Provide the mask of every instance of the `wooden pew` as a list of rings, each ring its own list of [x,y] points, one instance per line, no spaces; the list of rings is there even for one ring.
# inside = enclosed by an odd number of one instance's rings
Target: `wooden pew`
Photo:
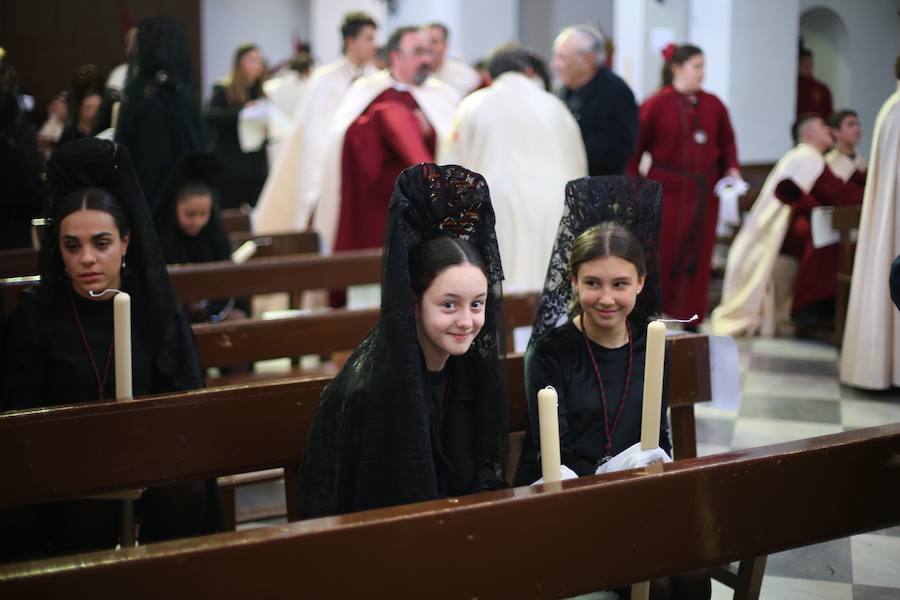
[[[527,487],[365,512],[262,529],[0,567],[0,596],[20,598],[128,596],[135,599],[201,595],[225,598],[352,597],[392,596],[442,598],[559,598],[840,538],[900,524],[897,480],[900,469],[900,423],[596,477],[583,478],[552,486]]]
[[[247,241],[252,240],[257,244],[257,249],[253,259],[277,256],[311,253],[318,253],[320,249],[320,242],[318,234],[313,231],[276,233],[265,235],[261,235],[245,231],[230,233],[230,240],[234,249],[238,248]]]
[[[288,232],[266,235],[257,235],[244,230],[230,234],[232,245],[235,249],[248,240],[254,240],[258,247],[254,258],[319,252],[319,236],[314,232]],[[38,250],[31,248],[0,250],[0,279],[31,276],[38,274]]]
[[[237,209],[224,209],[220,210],[220,216],[223,226],[229,233],[242,232],[249,232],[251,228],[250,212],[245,208],[239,208]]]
[[[286,470],[286,481],[292,481],[318,399],[330,378],[281,380],[257,385],[231,386],[137,399],[126,403],[109,402],[64,406],[48,410],[0,413],[0,455],[17,459],[0,461],[0,507],[71,498],[142,487],[153,484],[281,468]],[[708,341],[704,336],[688,335],[668,340],[668,352],[673,365],[679,365],[679,376],[670,378],[669,397],[672,408],[673,433],[693,427],[693,423],[676,426],[675,421],[693,418],[693,411],[675,411],[684,404],[709,400],[701,391],[708,388]],[[522,354],[513,354],[506,360],[510,407],[510,431],[523,431],[526,409]],[[78,453],[58,453],[58,440],[80,439]],[[286,498],[288,518],[296,516],[297,508],[290,497]],[[675,457],[683,456],[678,437],[675,433]],[[286,492],[295,488],[287,484]]]
[[[31,248],[21,248],[23,249],[0,250],[0,279],[33,275],[38,272],[38,250]]]
[[[859,228],[862,206],[836,206],[833,212],[833,227],[839,231],[837,277],[835,303],[835,317],[834,334],[835,342],[839,347],[842,343],[852,278],[854,256],[854,245],[851,239],[851,232]]]
[[[381,271],[381,249],[337,253],[329,256],[309,254],[262,258],[238,265],[227,261],[188,265],[174,265],[169,267],[169,274],[182,302],[191,303],[205,299],[283,292],[300,293],[308,290],[329,289],[343,289],[349,286],[380,282]],[[0,280],[0,300],[7,315],[17,303],[23,291],[38,282],[37,277]]]
[[[311,354],[322,354],[353,349],[378,322],[379,309],[373,309],[324,311],[280,319],[264,320],[257,319],[216,324],[197,324],[192,327],[203,368],[216,367]],[[518,327],[531,326],[541,297],[538,292],[507,294],[503,299],[505,324],[508,333]]]

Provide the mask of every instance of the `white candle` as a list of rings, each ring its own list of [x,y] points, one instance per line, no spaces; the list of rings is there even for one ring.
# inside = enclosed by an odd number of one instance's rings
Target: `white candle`
[[[131,399],[133,395],[132,388],[132,362],[131,339],[131,308],[130,295],[124,292],[118,292],[113,300],[114,306],[114,334],[115,356],[116,400],[124,400]]]
[[[561,467],[558,416],[558,396],[555,389],[549,386],[538,391],[538,401],[541,459],[542,475],[545,483],[559,482],[561,477]]]
[[[235,264],[241,264],[249,260],[256,252],[259,246],[252,240],[248,240],[242,244],[239,248],[232,253],[231,258]]]
[[[650,323],[647,328],[643,397],[642,425],[641,434],[641,450],[650,450],[659,446],[659,438],[663,383],[666,327],[662,321],[657,320]]]
[[[117,126],[117,123],[121,106],[121,102],[113,102],[111,114],[111,122],[110,127],[115,130]]]

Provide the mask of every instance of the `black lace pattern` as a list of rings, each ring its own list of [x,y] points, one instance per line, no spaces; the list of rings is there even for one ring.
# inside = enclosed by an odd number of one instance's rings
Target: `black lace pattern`
[[[420,164],[401,172],[389,208],[383,252],[381,317],[379,323],[361,344],[322,395],[304,453],[301,492],[304,517],[314,517],[437,498],[438,494],[430,435],[425,370],[416,333],[415,310],[409,275],[409,250],[418,244],[443,233],[465,238],[479,248],[488,270],[488,297],[483,328],[465,355],[451,358],[454,371],[461,372],[476,385],[453,385],[453,394],[463,394],[474,409],[476,472],[470,492],[503,487],[508,433],[508,401],[503,359],[505,355],[502,310],[502,270],[494,226],[494,217],[487,184],[481,176],[461,167]]]
[[[646,280],[632,315],[633,319],[642,321],[661,312],[660,262],[658,241],[660,228],[662,193],[661,186],[658,182],[638,177],[614,176],[595,176],[570,181],[566,186],[565,205],[547,272],[542,296],[530,339],[536,341],[570,318],[568,308],[573,296],[569,272],[569,265],[573,243],[580,234],[592,226],[605,222],[615,222],[629,229],[643,245],[647,266]]]

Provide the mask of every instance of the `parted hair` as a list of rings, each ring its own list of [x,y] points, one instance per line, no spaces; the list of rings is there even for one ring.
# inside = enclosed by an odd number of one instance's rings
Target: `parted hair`
[[[437,276],[447,268],[458,265],[470,264],[477,267],[488,277],[487,268],[483,258],[474,244],[462,238],[444,235],[423,242],[411,249],[409,257],[410,283],[414,295],[419,298],[431,285]]]

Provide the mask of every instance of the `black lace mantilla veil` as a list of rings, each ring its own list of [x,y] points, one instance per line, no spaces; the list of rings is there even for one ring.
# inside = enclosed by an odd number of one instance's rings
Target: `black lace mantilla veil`
[[[127,149],[117,143],[96,138],[87,138],[66,143],[53,153],[47,165],[47,179],[51,197],[48,217],[53,215],[56,204],[71,192],[85,188],[101,188],[111,193],[118,199],[130,221],[131,235],[125,261],[124,286],[132,297],[133,327],[140,327],[149,334],[146,338],[161,373],[169,376],[177,389],[184,390],[202,387],[202,376],[190,328],[181,311],[175,290],[170,281],[150,215]],[[64,269],[59,244],[59,223],[51,219],[43,235],[39,258],[40,284],[30,291],[37,300],[46,306],[62,297],[71,285]]]
[[[573,243],[579,235],[592,226],[605,222],[614,222],[624,226],[636,236],[644,248],[647,270],[646,280],[632,315],[632,320],[643,321],[661,313],[661,294],[659,248],[658,240],[660,227],[662,190],[658,182],[638,177],[616,176],[594,176],[570,181],[566,187],[564,212],[560,222],[546,277],[542,296],[530,339],[537,341],[569,318],[568,307],[573,295],[569,272],[569,265]]]
[[[442,234],[464,237],[480,250],[488,270],[488,294],[484,327],[464,356],[450,358],[447,367],[452,368],[451,393],[468,394],[474,408],[476,471],[471,492],[503,487],[508,435],[508,401],[503,359],[505,355],[502,310],[502,270],[487,184],[481,176],[461,167],[420,164],[401,172],[389,206],[382,263],[381,317],[378,324],[351,356],[346,365],[323,392],[304,453],[301,494],[304,517],[314,517],[438,498],[426,396],[424,365],[416,333],[414,299],[410,286],[409,251],[419,243]]]

